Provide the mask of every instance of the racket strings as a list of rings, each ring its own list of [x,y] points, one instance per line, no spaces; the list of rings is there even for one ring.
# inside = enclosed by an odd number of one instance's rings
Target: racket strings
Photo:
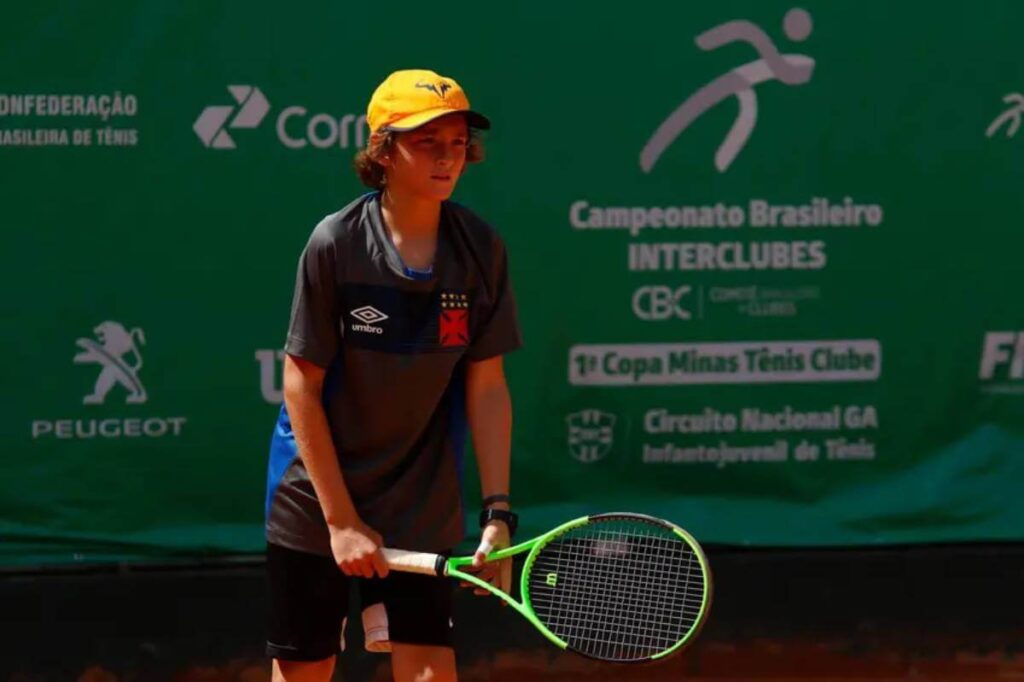
[[[689,633],[700,616],[704,598],[704,578],[699,559],[687,543],[668,528],[634,521],[611,521],[591,524],[573,530],[542,548],[530,570],[529,585],[531,604],[537,616],[551,631],[575,650],[601,659],[623,661],[644,659],[673,647]]]

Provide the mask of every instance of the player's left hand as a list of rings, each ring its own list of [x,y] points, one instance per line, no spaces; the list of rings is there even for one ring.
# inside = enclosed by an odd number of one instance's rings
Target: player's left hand
[[[479,578],[506,593],[511,594],[512,559],[508,558],[496,561],[486,562],[487,555],[495,551],[509,547],[511,542],[508,528],[504,522],[495,520],[487,524],[483,530],[480,544],[474,554],[472,568],[467,571]],[[481,588],[475,586],[474,595],[485,595],[490,594]],[[462,586],[469,586],[469,583],[462,582]]]

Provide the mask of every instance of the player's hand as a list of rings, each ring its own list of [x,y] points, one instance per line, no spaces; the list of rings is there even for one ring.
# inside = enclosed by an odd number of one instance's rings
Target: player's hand
[[[346,527],[329,527],[331,548],[334,559],[341,571],[347,576],[371,578],[375,576],[386,577],[388,573],[388,567],[380,550],[383,544],[381,535],[361,522],[357,522]]]
[[[473,557],[472,572],[481,580],[488,583],[506,593],[510,595],[512,570],[512,558],[489,562],[485,561],[488,553],[509,547],[511,543],[508,526],[503,522],[495,520],[487,524],[483,530],[481,541]],[[476,586],[473,594],[484,595],[490,594],[485,590]],[[462,584],[468,586],[467,582]]]

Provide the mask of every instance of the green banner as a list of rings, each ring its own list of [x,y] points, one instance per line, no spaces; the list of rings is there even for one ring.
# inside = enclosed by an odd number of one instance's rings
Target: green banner
[[[483,165],[469,169],[455,196],[484,216],[505,236],[527,346],[506,360],[515,409],[513,493],[526,535],[587,512],[630,510],[671,518],[706,542],[758,545],[831,545],[1024,539],[1024,315],[1018,284],[1024,236],[1024,87],[1019,54],[1020,2],[958,3],[924,12],[917,3],[814,2],[800,5],[748,0],[668,7],[664,3],[448,5],[429,16],[419,7],[319,3],[292,10],[241,1],[185,8],[177,3],[19,4],[5,9],[0,31],[0,196],[3,208],[5,455],[0,462],[0,563],[21,564],[260,551],[267,446],[279,403],[283,341],[298,255],[315,222],[361,193],[350,159],[366,139],[364,110],[372,89],[392,70],[422,66],[456,78],[494,123]]]

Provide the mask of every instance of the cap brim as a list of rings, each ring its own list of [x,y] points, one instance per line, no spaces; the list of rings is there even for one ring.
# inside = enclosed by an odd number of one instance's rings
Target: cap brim
[[[383,130],[401,132],[410,131],[422,126],[429,122],[446,115],[459,114],[465,115],[468,125],[472,128],[483,130],[488,130],[492,127],[488,118],[477,112],[469,110],[457,110],[449,108],[438,108],[419,112],[408,116],[384,127]]]

